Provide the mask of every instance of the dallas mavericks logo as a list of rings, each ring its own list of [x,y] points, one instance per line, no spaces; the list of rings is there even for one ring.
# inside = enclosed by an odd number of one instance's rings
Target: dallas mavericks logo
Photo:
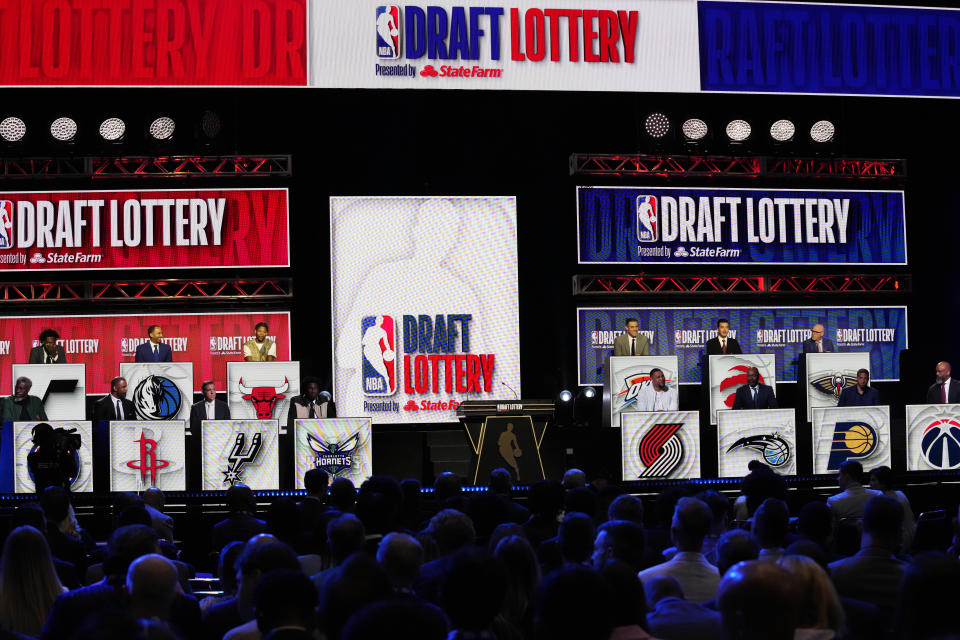
[[[315,454],[314,466],[327,472],[330,476],[335,477],[348,475],[352,466],[361,461],[353,459],[359,454],[357,450],[360,445],[360,434],[359,431],[342,442],[325,442],[311,433],[307,433],[307,443]]]
[[[943,418],[935,421],[925,428],[921,443],[921,450],[926,461],[934,467],[940,469],[953,469],[960,466],[960,422],[949,418]]]
[[[400,55],[400,8],[396,5],[386,5],[376,7],[377,54],[380,59],[397,59]]]
[[[836,471],[842,463],[848,459],[860,459],[869,457],[876,451],[880,443],[878,433],[873,426],[861,421],[836,422],[827,467],[831,471]]]
[[[654,196],[639,196],[637,199],[636,209],[637,223],[637,238],[639,242],[655,242],[658,240],[657,207],[657,198]]]
[[[13,247],[14,237],[13,231],[14,205],[12,201],[8,200],[0,200],[0,249],[8,249]]]
[[[157,375],[148,375],[138,383],[134,391],[133,400],[138,418],[142,420],[166,420],[175,419],[180,410],[183,399],[180,390],[174,382],[168,378]]]
[[[740,438],[727,449],[727,453],[742,448],[752,450],[762,455],[766,463],[775,468],[782,467],[790,460],[790,448],[788,442],[775,433]]]
[[[666,477],[677,467],[683,458],[683,445],[677,433],[684,423],[667,423],[665,424],[655,424],[640,440],[638,450],[640,461],[644,468],[638,477]]]
[[[386,396],[393,395],[397,389],[396,332],[396,323],[391,315],[364,316],[361,322],[362,370],[363,393],[368,396]]]
[[[856,376],[851,376],[840,373],[836,373],[831,376],[822,377],[811,381],[810,383],[813,388],[819,392],[826,395],[831,395],[838,399],[843,390],[849,387],[855,386],[857,382]]]

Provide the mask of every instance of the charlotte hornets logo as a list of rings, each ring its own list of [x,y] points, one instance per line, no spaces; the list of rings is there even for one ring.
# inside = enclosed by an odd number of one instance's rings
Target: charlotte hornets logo
[[[934,467],[940,469],[953,469],[960,466],[960,423],[951,418],[943,418],[935,421],[926,427],[921,442],[921,450],[926,461]]]
[[[133,400],[138,418],[142,420],[166,420],[175,419],[179,412],[183,401],[181,391],[173,381],[168,378],[157,375],[148,375],[138,383],[134,391]]]
[[[348,475],[352,467],[360,462],[354,458],[359,454],[358,449],[361,443],[361,436],[359,431],[342,442],[324,442],[312,433],[306,434],[307,442],[314,454],[314,467],[325,470],[331,477],[339,477]]]
[[[761,454],[766,463],[775,468],[784,466],[790,460],[790,447],[786,440],[781,437],[776,433],[771,434],[764,434],[740,438],[727,449],[727,453],[742,448],[753,450]]]

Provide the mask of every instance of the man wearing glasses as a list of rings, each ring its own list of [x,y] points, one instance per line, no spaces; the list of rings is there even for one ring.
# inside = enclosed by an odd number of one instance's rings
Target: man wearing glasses
[[[834,342],[824,336],[824,327],[820,324],[815,324],[811,329],[811,337],[807,339],[802,343],[803,353],[836,352],[836,348]]]

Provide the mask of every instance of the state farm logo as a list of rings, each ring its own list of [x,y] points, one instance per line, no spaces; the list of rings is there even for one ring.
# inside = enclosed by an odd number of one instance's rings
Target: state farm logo
[[[441,65],[438,71],[432,64],[428,64],[419,72],[422,77],[474,78],[498,78],[502,77],[503,69],[497,68],[487,68],[476,65],[472,66],[461,66]]]
[[[448,401],[436,401],[422,400],[419,404],[412,400],[408,400],[404,407],[404,411],[454,411],[458,409],[460,402],[454,400]]]

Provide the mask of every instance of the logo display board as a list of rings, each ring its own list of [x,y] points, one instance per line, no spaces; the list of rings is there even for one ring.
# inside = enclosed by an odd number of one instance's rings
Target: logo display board
[[[93,450],[92,423],[88,421],[47,421],[55,430],[62,429],[68,434],[80,436],[80,447],[70,449],[73,462],[79,471],[70,486],[70,492],[93,492]],[[35,493],[35,484],[28,465],[27,456],[36,448],[32,440],[32,430],[40,422],[13,422],[15,476],[14,487],[15,493]]]
[[[459,402],[520,396],[516,216],[515,197],[335,197],[330,200],[333,280],[334,393],[341,415],[368,416],[378,423],[455,422]],[[391,242],[384,242],[384,233],[390,234]]]
[[[288,193],[286,189],[240,189],[236,190],[168,191],[0,192],[0,272],[25,271],[107,270],[238,267],[286,267],[290,265],[289,246]]]
[[[659,412],[627,413],[622,415],[622,466],[623,480],[652,479],[678,479],[699,478],[701,474],[699,419],[699,412],[693,411]]]
[[[285,428],[292,398],[300,394],[300,369],[298,361],[273,361],[269,362],[227,362],[227,400],[232,419],[263,420],[277,419]]]
[[[848,191],[638,187],[577,187],[579,261],[584,264],[907,264],[903,191]]]
[[[870,407],[840,407],[816,408],[813,412],[813,452],[814,460],[813,471],[816,475],[836,472],[842,462],[850,459],[859,461],[867,469],[883,465],[890,466],[891,455],[890,438],[890,412],[888,406]]]
[[[154,487],[167,491],[186,491],[185,444],[185,424],[182,420],[159,421],[110,421],[110,490],[114,492],[121,491],[141,491]]]
[[[349,478],[356,487],[372,475],[372,453],[371,420],[367,418],[332,418],[328,419],[298,419],[294,420],[295,440],[295,476],[297,489],[304,489],[303,479],[305,472],[312,468],[318,468],[326,471],[332,480],[338,477]]]
[[[127,380],[127,398],[133,402],[137,418],[141,420],[189,420],[192,403],[194,383],[193,376],[193,364],[189,362],[176,362],[172,363],[120,363],[120,375]]]
[[[960,405],[955,404],[906,405],[906,423],[907,427],[906,450],[908,471],[950,470],[960,468]]]
[[[848,353],[806,353],[806,376],[807,420],[811,422],[813,409],[817,407],[836,407],[842,390],[857,385],[857,371],[862,368],[870,369],[870,354],[866,352],[852,352]]]
[[[810,337],[810,328],[817,323],[825,326],[827,336],[835,343],[838,352],[869,352],[871,379],[876,382],[899,380],[899,354],[908,347],[906,306],[851,307],[590,307],[577,309],[579,386],[604,385],[606,359],[612,355],[616,338],[623,333],[626,318],[637,318],[641,331],[650,341],[650,355],[677,355],[681,384],[701,383],[701,360],[706,342],[717,335],[717,320],[729,319],[731,337],[736,339],[744,353],[767,353],[777,355],[776,378],[782,382],[797,381],[797,369],[803,341]]]
[[[737,390],[747,384],[746,372],[749,367],[757,367],[759,375],[759,383],[770,386],[776,395],[776,357],[772,354],[743,354],[741,355],[710,355],[708,364],[710,375],[710,402],[711,424],[717,424],[717,416],[720,411],[732,409]]]
[[[277,420],[205,420],[201,422],[202,472],[202,490],[224,490],[238,483],[244,484],[255,490],[279,490],[279,426]]]
[[[637,411],[637,398],[642,388],[650,386],[650,371],[654,368],[659,368],[664,372],[666,387],[676,389],[679,381],[677,377],[678,363],[676,356],[616,356],[609,359],[609,387],[611,402],[611,427],[621,427],[621,414]]]
[[[755,460],[765,463],[780,475],[796,475],[796,440],[795,411],[791,409],[770,409],[766,410],[741,410],[719,411],[718,416],[718,477],[739,477],[748,474],[748,462]]]
[[[49,420],[76,420],[86,416],[86,379],[85,364],[48,364],[12,364],[11,381],[11,390],[15,385],[15,381],[22,376],[29,378],[32,384],[29,394],[40,398],[43,402],[45,414]]]

